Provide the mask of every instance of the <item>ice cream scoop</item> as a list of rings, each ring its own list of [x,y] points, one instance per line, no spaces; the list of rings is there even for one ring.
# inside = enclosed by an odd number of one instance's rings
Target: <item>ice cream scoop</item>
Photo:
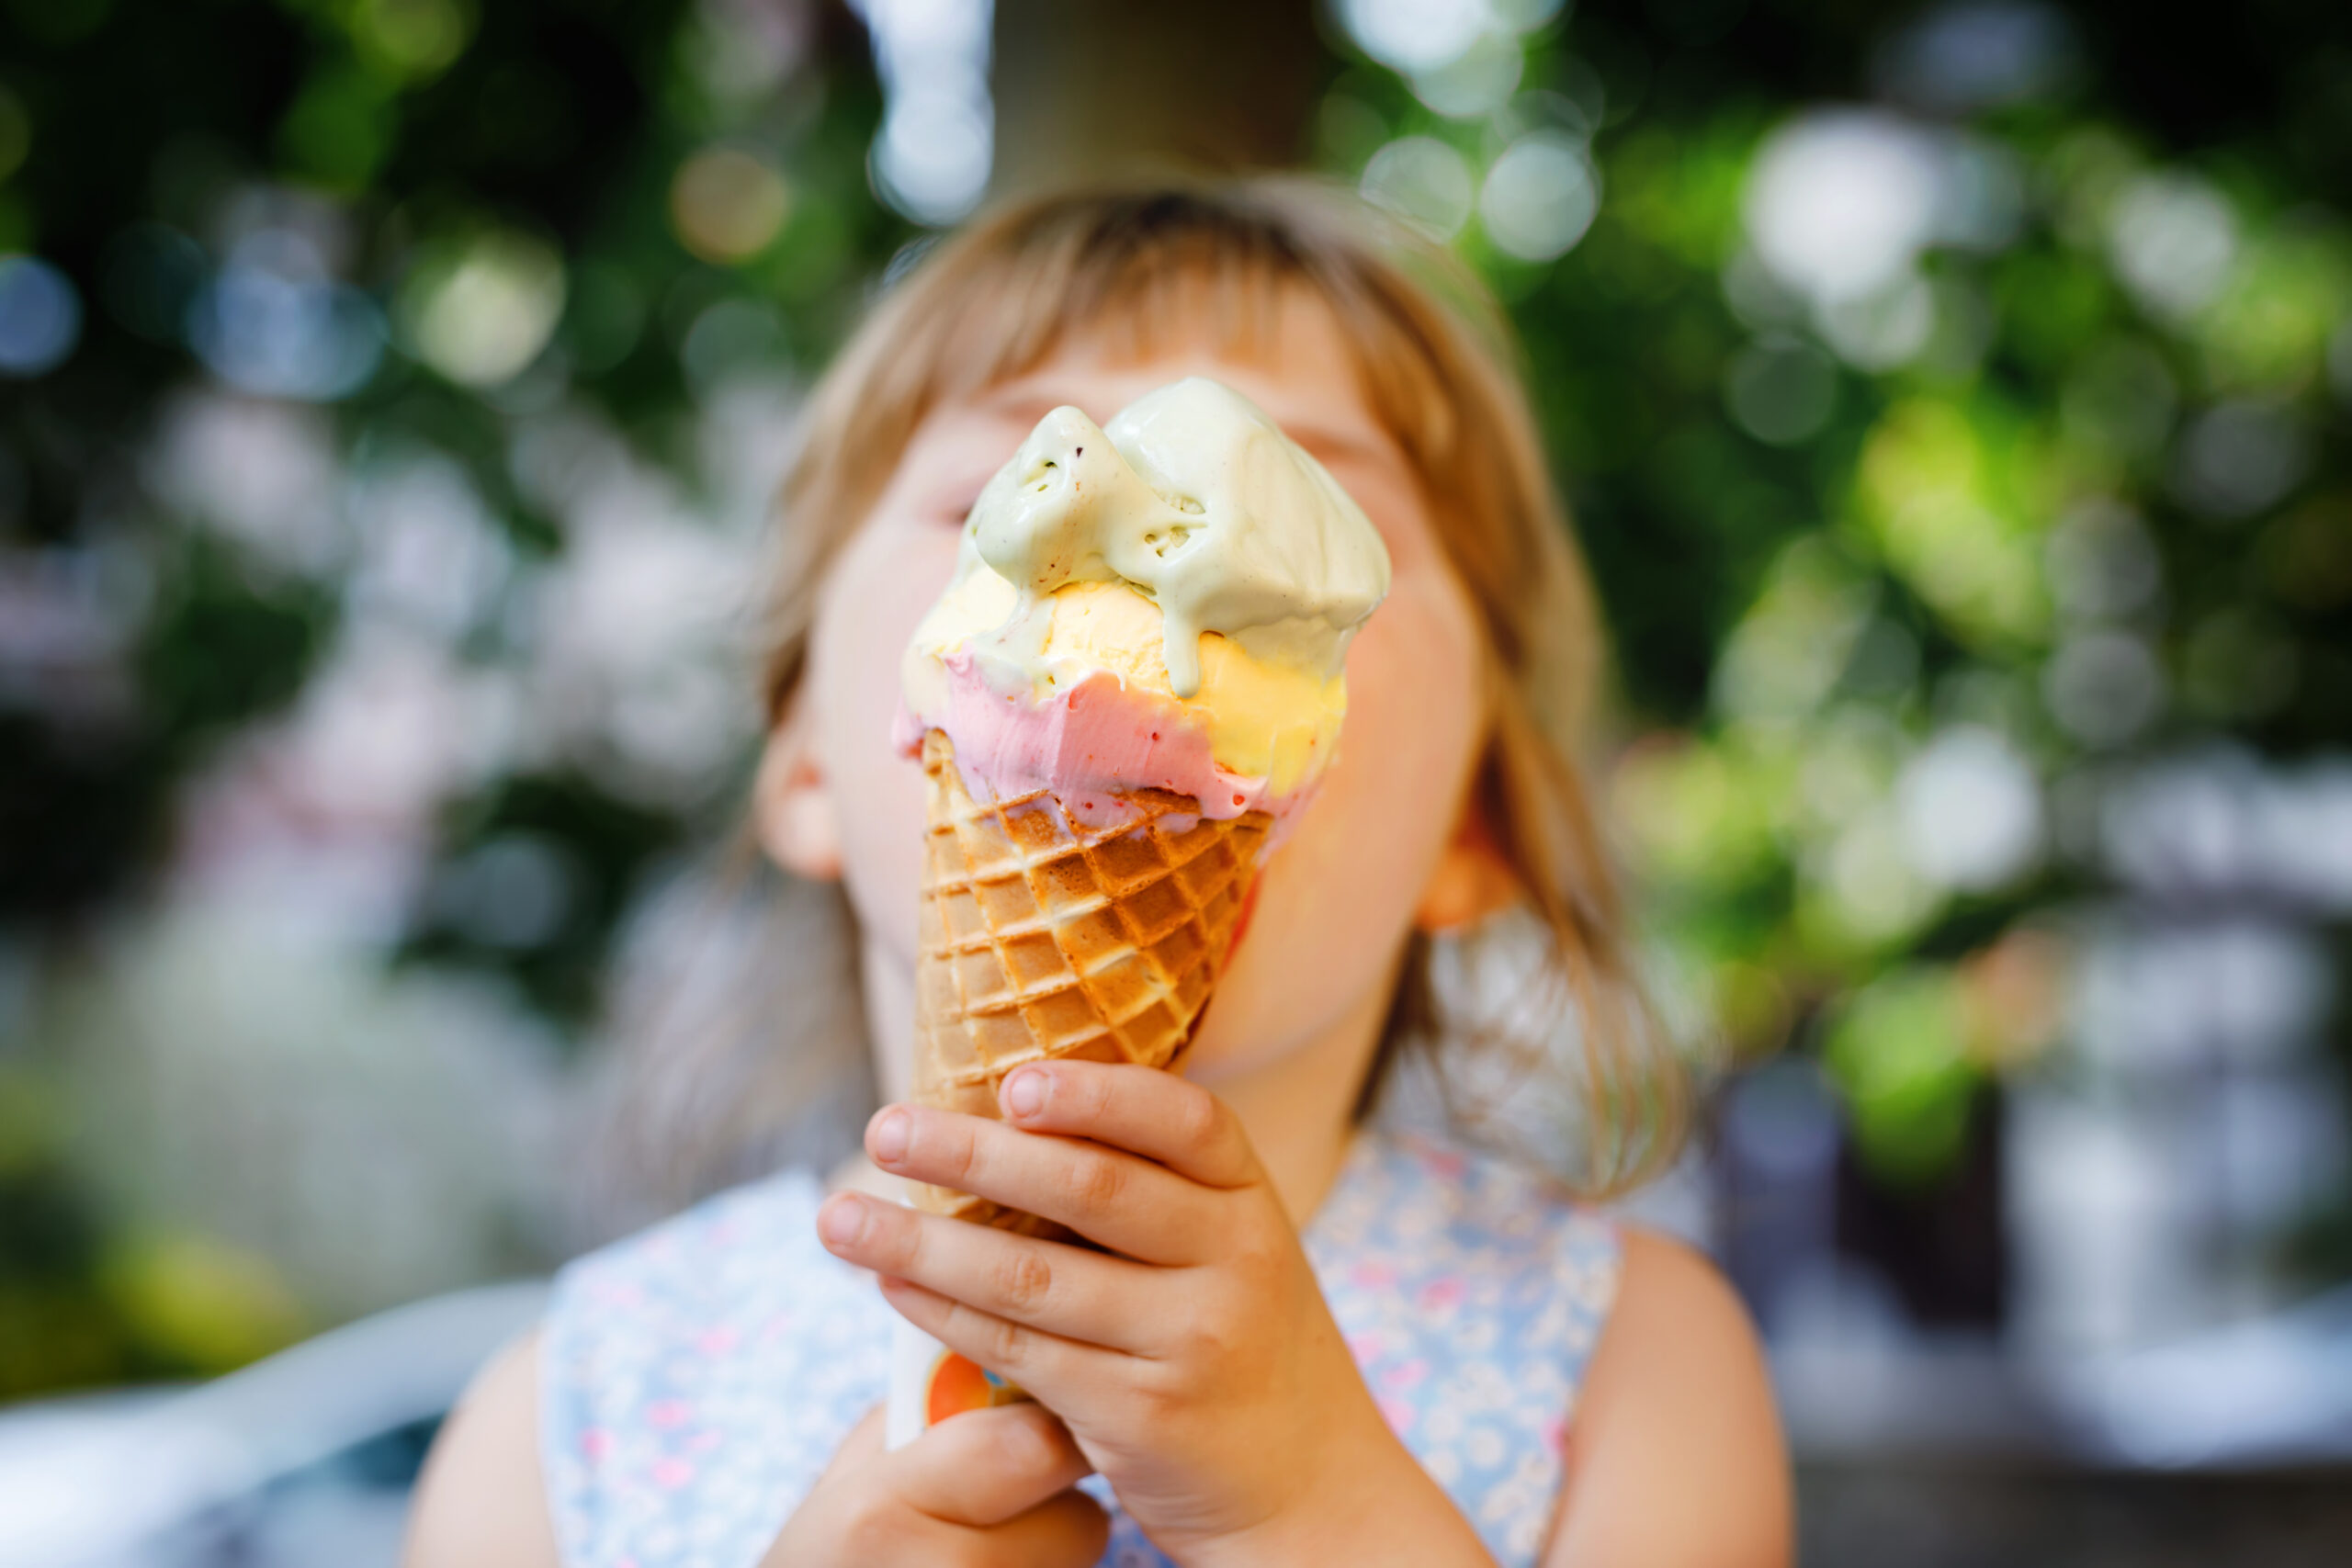
[[[955,578],[911,639],[903,668],[905,711],[898,739],[911,751],[926,728],[944,731],[974,792],[1014,795],[1050,786],[1082,820],[1114,819],[1121,794],[1146,786],[1191,796],[1213,818],[1261,808],[1279,818],[1329,766],[1345,705],[1342,666],[1352,636],[1387,592],[1390,562],[1375,527],[1325,468],[1245,397],[1215,380],[1192,377],[1148,392],[1101,426],[1073,406],[1049,412],[980,494],[962,536]]]

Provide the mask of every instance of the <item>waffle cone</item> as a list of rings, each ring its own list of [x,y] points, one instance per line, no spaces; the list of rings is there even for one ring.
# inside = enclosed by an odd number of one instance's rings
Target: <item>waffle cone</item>
[[[1077,1059],[1174,1067],[1190,1042],[1231,949],[1272,819],[1260,811],[1225,821],[1202,817],[1191,797],[1148,788],[1125,797],[1141,818],[1119,828],[1094,829],[1073,818],[1049,790],[983,804],[967,789],[947,736],[929,730],[921,755],[928,779],[928,828],[918,957],[914,1089],[918,1102],[995,1118],[1000,1083],[1016,1066],[1031,1061]],[[1069,1231],[1037,1216],[944,1188],[914,1185],[918,1207],[1034,1235],[1064,1239]]]

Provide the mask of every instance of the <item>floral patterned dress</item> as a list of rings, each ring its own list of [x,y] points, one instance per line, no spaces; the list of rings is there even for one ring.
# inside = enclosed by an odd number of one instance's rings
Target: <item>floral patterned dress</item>
[[[554,1521],[566,1568],[752,1568],[860,1416],[886,1396],[892,1318],[871,1277],[826,1253],[812,1228],[823,1189],[809,1174],[790,1171],[716,1198],[642,1235],[573,1263],[559,1278],[541,1340],[541,1442]],[[1564,1429],[1588,1359],[1614,1297],[1622,1254],[1615,1229],[1537,1173],[1412,1133],[1366,1130],[1354,1136],[1335,1186],[1301,1236],[1333,1314],[1390,1426],[1478,1531],[1501,1568],[1532,1565],[1547,1534],[1561,1480]],[[1114,1527],[1101,1568],[1169,1568],[1099,1474],[1082,1483],[1109,1511]]]

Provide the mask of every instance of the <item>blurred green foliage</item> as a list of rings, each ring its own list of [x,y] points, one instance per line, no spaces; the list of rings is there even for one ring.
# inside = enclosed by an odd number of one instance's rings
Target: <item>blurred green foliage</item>
[[[1612,807],[1678,983],[1703,994],[1734,1064],[1792,1048],[1815,1052],[1845,1097],[1855,1158],[1890,1190],[1929,1190],[1953,1170],[1990,1082],[2057,1039],[2075,927],[2112,888],[2098,840],[2098,801],[2140,761],[2228,744],[2287,764],[2341,747],[2352,726],[2352,521],[2344,445],[2352,400],[2352,161],[2341,134],[2352,92],[2352,39],[2333,7],[2289,5],[2156,17],[2118,6],[1943,6],[1893,9],[1667,3],[1577,6],[1518,38],[1487,102],[1360,35],[1320,118],[1320,157],[1452,241],[1492,279],[1525,339],[1542,415],[1611,622],[1629,747],[1609,781]],[[1601,198],[1587,230],[1557,261],[1530,261],[1489,205],[1512,149],[1546,137],[1581,145]],[[1879,241],[1852,206],[1891,199],[1857,141],[1941,170],[1943,206],[1860,299],[1834,297],[1839,256],[1807,254],[1805,229]],[[1776,238],[1823,286],[1771,267],[1767,163],[1830,130]],[[2032,813],[2002,838],[1975,818],[1989,787]],[[1450,152],[1386,164],[1416,138]],[[2007,82],[1977,70],[2007,50]]]
[[[126,656],[88,684],[74,661],[15,678],[0,711],[0,910],[17,952],[69,964],[112,910],[149,896],[187,784],[300,696],[347,627],[347,546],[336,536],[284,549],[189,510],[153,477],[175,391],[203,378],[200,317],[254,231],[257,201],[313,239],[360,321],[361,375],[326,401],[336,443],[355,460],[419,449],[453,458],[517,560],[544,564],[564,552],[562,525],[515,482],[508,445],[514,408],[492,394],[526,356],[690,485],[695,393],[683,349],[691,324],[729,299],[757,329],[719,344],[723,354],[786,367],[820,363],[910,229],[871,199],[863,165],[880,107],[865,36],[838,8],[456,0],[18,0],[0,17],[0,250],[38,254],[82,291],[82,338],[63,365],[32,379],[0,381],[0,543],[30,570],[130,570],[112,629]],[[58,1108],[13,1016],[0,1074],[0,1398],[52,1386],[215,1371],[315,1327],[265,1258],[203,1234],[112,1235],[62,1159]],[[559,916],[518,946],[443,898],[422,908],[403,950],[412,961],[496,970],[574,1037],[592,1014],[617,920],[650,870],[725,823],[733,797],[664,803],[554,759],[463,790],[441,814],[438,853],[452,867],[492,840],[550,846],[564,874]],[[770,205],[764,226],[702,244],[677,221],[681,167],[713,153]],[[260,471],[284,454],[243,449],[225,460]]]

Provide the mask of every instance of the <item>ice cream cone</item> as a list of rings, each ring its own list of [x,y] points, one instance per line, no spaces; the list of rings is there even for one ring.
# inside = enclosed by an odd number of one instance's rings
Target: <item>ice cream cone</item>
[[[1176,1066],[1233,947],[1272,818],[1256,810],[1225,821],[1203,817],[1193,798],[1150,788],[1125,796],[1140,817],[1121,826],[1095,829],[1072,818],[1049,790],[983,803],[967,790],[948,737],[935,728],[923,735],[921,758],[928,777],[928,825],[917,976],[915,1097],[921,1103],[996,1117],[1000,1082],[1021,1064],[1062,1058]],[[1068,1230],[1035,1215],[940,1187],[916,1186],[917,1206],[1045,1238],[1068,1238]]]
[[[1049,411],[978,496],[958,542],[955,573],[908,642],[893,744],[922,759],[930,785],[918,965],[913,1099],[993,1118],[1002,1080],[1022,1064],[1064,1058],[1178,1067],[1245,923],[1259,863],[1331,766],[1346,706],[1343,664],[1351,639],[1389,590],[1391,565],[1377,528],[1323,468],[1246,397],[1198,376],[1147,392],[1102,426],[1073,405]],[[946,1415],[1023,1395],[904,1320],[893,1342],[890,1444],[899,1447]],[[939,1187],[911,1187],[910,1204],[1033,1236],[1085,1243],[1045,1218]]]

